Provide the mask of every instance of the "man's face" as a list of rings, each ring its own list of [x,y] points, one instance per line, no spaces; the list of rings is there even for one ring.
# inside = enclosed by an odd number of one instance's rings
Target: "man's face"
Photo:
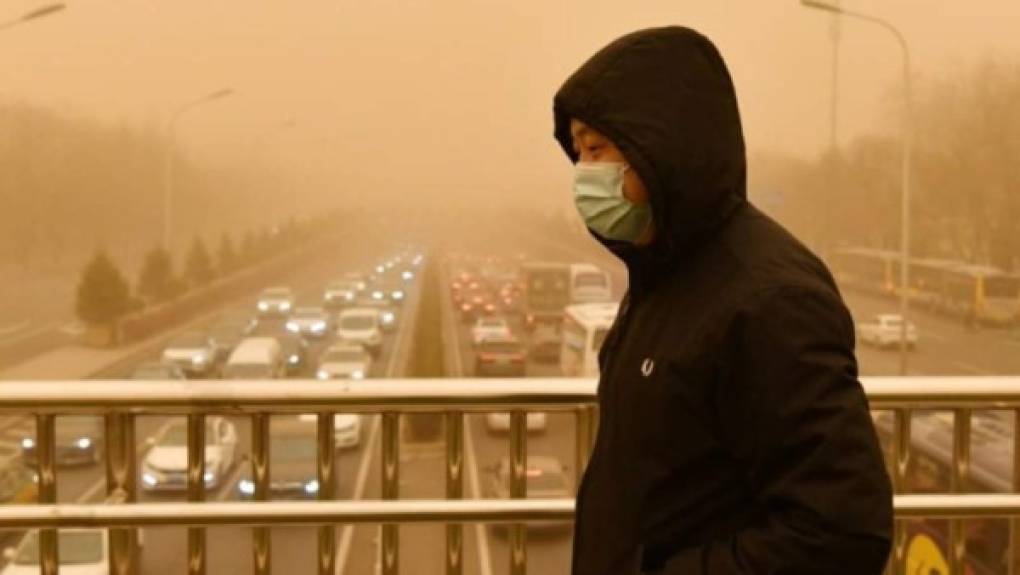
[[[573,147],[581,162],[608,162],[630,164],[619,149],[605,136],[579,120],[572,119],[570,125]],[[624,175],[623,195],[629,201],[636,204],[644,204],[649,201],[647,189],[637,173],[634,169],[628,169]],[[641,245],[649,244],[653,237],[653,230],[649,230],[636,244]]]

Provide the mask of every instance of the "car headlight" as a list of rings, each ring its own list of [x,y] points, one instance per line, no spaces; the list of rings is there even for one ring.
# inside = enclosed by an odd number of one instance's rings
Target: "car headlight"
[[[212,483],[215,479],[215,475],[214,473],[210,471],[206,471],[203,476],[205,483]]]
[[[402,278],[407,281],[408,281],[412,280],[414,276],[413,272],[409,271],[405,271],[404,273],[403,271]]]
[[[385,312],[381,318],[383,323],[387,324],[391,324],[396,320],[395,315],[391,312]]]
[[[356,380],[360,380],[364,379],[365,375],[363,371],[361,370],[356,370],[351,373],[351,378]]]
[[[288,362],[291,364],[296,364],[300,362],[300,358],[297,354],[293,354],[288,358]]]
[[[33,449],[35,446],[35,441],[31,438],[23,438],[21,442],[22,449]]]
[[[79,438],[76,444],[78,448],[84,450],[90,447],[92,443],[90,438],[86,437],[81,437],[83,438]]]
[[[205,355],[204,354],[200,354],[198,355],[193,357],[191,362],[195,365],[200,365],[206,363],[207,359]]]
[[[262,311],[266,311],[269,309],[269,305],[267,302],[261,301],[259,302],[258,303],[258,309]]]
[[[348,293],[345,295],[345,299],[348,301],[352,301],[356,298],[355,297],[353,293]]]
[[[143,473],[142,478],[143,483],[151,487],[158,485],[158,479],[153,474],[149,473]]]
[[[304,491],[309,494],[313,494],[317,493],[319,489],[319,485],[318,481],[313,479],[305,484]]]
[[[384,296],[383,292],[377,290],[372,293],[372,298],[376,300],[382,300]]]
[[[284,301],[286,302],[282,302],[279,306],[280,309],[285,311],[291,309],[291,304],[292,303]]]
[[[383,266],[377,266],[375,269],[376,273],[377,273],[381,274],[385,272],[385,267]]]
[[[299,331],[299,325],[295,322],[287,322],[286,327],[287,331],[294,332],[296,332],[295,333]]]
[[[247,479],[243,479],[238,483],[238,488],[241,493],[247,495],[253,495],[255,491],[255,486],[252,480]]]
[[[317,372],[316,377],[320,380],[326,380],[330,379],[330,374],[328,371],[319,369]]]
[[[325,322],[324,321],[320,321],[315,323],[310,328],[314,331],[324,331],[327,327]]]
[[[404,292],[401,290],[397,290],[391,293],[393,299],[398,300],[403,300],[405,296]]]

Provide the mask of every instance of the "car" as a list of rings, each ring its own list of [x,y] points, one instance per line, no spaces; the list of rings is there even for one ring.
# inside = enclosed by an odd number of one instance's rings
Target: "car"
[[[369,377],[372,365],[372,357],[360,344],[340,343],[327,348],[320,357],[316,375],[319,380],[342,379],[364,379]]]
[[[38,499],[38,479],[36,473],[27,466],[15,456],[0,460],[0,505],[15,504],[35,504]]]
[[[188,332],[172,339],[164,349],[162,356],[162,361],[178,366],[189,377],[206,377],[212,375],[216,368],[217,350],[208,336],[200,332]]]
[[[500,316],[492,316],[490,317],[481,317],[477,319],[474,325],[471,329],[472,342],[476,347],[488,339],[505,340],[512,338],[512,333],[509,325],[506,319]]]
[[[469,290],[464,292],[458,308],[461,314],[461,317],[464,322],[471,322],[480,317],[496,314],[497,308],[491,293],[487,290],[483,288]]]
[[[375,309],[379,311],[379,319],[381,328],[384,333],[392,333],[396,331],[399,321],[399,315],[397,310],[390,302],[388,298],[380,299],[375,299],[368,295],[363,295],[356,300],[357,307]]]
[[[371,354],[376,355],[381,350],[383,337],[379,310],[365,307],[358,307],[345,310],[339,313],[335,334],[343,342],[362,344]]]
[[[147,442],[150,447],[141,463],[141,488],[151,492],[164,492],[187,490],[188,449],[187,444],[187,426],[185,420],[177,419],[165,425]],[[205,467],[204,484],[207,489],[213,489],[221,485],[227,473],[234,468],[237,449],[238,435],[234,424],[221,416],[207,416],[205,422]]]
[[[159,361],[151,361],[140,364],[130,375],[130,379],[135,380],[159,380],[163,381],[168,380],[181,380],[186,379],[186,375],[182,369],[177,365]]]
[[[526,460],[525,470],[527,495],[528,499],[570,499],[574,497],[571,478],[566,472],[566,467],[557,459],[551,456],[529,455]],[[510,499],[510,466],[508,457],[503,457],[499,461],[485,467],[485,485],[483,491],[485,498]],[[526,522],[528,533],[556,533],[563,534],[570,533],[572,529],[572,521],[530,521]],[[493,530],[500,535],[506,532],[506,524],[495,524]]]
[[[225,317],[218,320],[209,327],[207,335],[215,350],[217,361],[224,362],[236,346],[243,338],[254,332],[258,322],[252,317],[247,315],[243,317]]]
[[[108,532],[104,529],[86,528],[63,528],[58,531],[59,571],[62,575],[106,575],[110,572],[110,557]],[[3,555],[8,562],[0,573],[0,575],[37,575],[41,572],[38,531],[32,530],[27,533],[15,547],[6,548]]]
[[[309,342],[298,335],[290,334],[283,334],[275,337],[279,341],[281,355],[284,362],[286,375],[295,375],[304,369],[308,361]]]
[[[486,414],[486,426],[489,432],[496,434],[499,433],[508,433],[510,428],[510,414],[506,412],[492,412]],[[541,433],[545,431],[547,427],[547,414],[543,412],[528,412],[525,417],[526,421],[526,429],[528,432]]]
[[[306,337],[320,338],[324,337],[332,327],[330,316],[322,307],[299,307],[291,314],[285,325],[286,331]]]
[[[344,279],[331,282],[325,287],[323,294],[323,305],[328,308],[334,309],[353,304],[359,294],[364,288],[365,282],[361,280]]]
[[[352,282],[360,293],[367,289],[368,281],[366,274],[354,271],[352,272],[348,272],[343,275],[343,280]]]
[[[527,356],[525,346],[513,336],[505,335],[482,340],[475,348],[474,372],[477,377],[495,376],[510,377],[522,377],[526,376]]]
[[[248,337],[241,341],[228,358],[222,369],[222,374],[225,379],[272,379],[284,377],[287,372],[287,359],[284,355],[280,337],[257,336],[259,337]]]
[[[559,362],[562,349],[562,333],[554,327],[546,324],[542,324],[536,326],[533,332],[530,334],[528,344],[528,354],[530,359],[539,363],[548,363]]]
[[[345,449],[357,447],[360,443],[361,439],[362,417],[360,414],[344,413],[346,414],[335,414],[334,419],[334,423],[335,449]],[[318,417],[314,414],[303,414],[298,417],[301,421],[316,422]]]
[[[881,348],[888,348],[899,347],[901,342],[903,322],[902,316],[898,314],[879,314],[872,317],[858,325],[859,338],[862,342],[874,345]],[[918,339],[917,327],[908,320],[906,326],[906,345],[910,350],[916,347]]]
[[[289,314],[294,304],[294,295],[292,290],[287,287],[273,287],[263,290],[259,295],[256,306],[259,315],[263,317],[280,316],[285,316]]]
[[[407,295],[407,288],[404,280],[396,279],[380,278],[374,282],[369,291],[372,298],[378,300],[387,300],[396,305],[401,304],[405,299]]]
[[[68,416],[58,416],[56,420],[55,462],[59,465],[64,466],[98,464],[102,459],[104,436],[104,421],[102,417],[89,415],[72,415]],[[34,437],[26,436],[21,439],[21,454],[23,462],[28,466],[37,465],[37,445]]]
[[[316,440],[317,426],[314,420],[298,416],[291,418],[274,418],[270,439],[270,465],[269,496],[273,499],[316,499],[319,491],[316,463],[318,445]],[[237,483],[238,494],[243,499],[252,499],[255,492],[255,485],[251,475],[244,473]]]

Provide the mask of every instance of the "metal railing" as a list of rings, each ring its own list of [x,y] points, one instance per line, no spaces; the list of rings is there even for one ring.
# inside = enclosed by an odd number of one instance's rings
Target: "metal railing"
[[[271,545],[270,525],[314,525],[319,527],[319,573],[332,575],[336,562],[335,523],[383,523],[383,573],[395,573],[399,566],[396,541],[398,523],[447,522],[446,573],[460,573],[463,565],[461,522],[512,522],[511,549],[524,549],[527,520],[569,520],[573,514],[572,500],[526,500],[526,411],[572,412],[576,415],[577,474],[582,472],[595,434],[594,380],[529,378],[505,380],[398,379],[363,381],[196,381],[123,384],[116,381],[0,382],[0,413],[32,413],[36,416],[39,505],[0,507],[0,529],[40,528],[41,573],[57,573],[57,527],[110,527],[111,573],[131,573],[136,561],[133,526],[188,526],[188,572],[205,573],[205,527],[213,525],[253,525],[254,572],[269,573]],[[905,520],[918,517],[949,518],[952,573],[961,573],[966,547],[960,522],[966,517],[1020,517],[1020,452],[1014,432],[1013,494],[907,495],[911,422],[914,410],[951,410],[954,414],[952,449],[952,492],[963,492],[970,467],[970,420],[974,410],[1011,410],[1016,423],[1020,425],[1020,377],[866,378],[863,382],[874,410],[890,410],[894,415],[894,477],[898,526],[892,571],[903,574],[906,568]],[[137,503],[134,420],[137,415],[185,415],[188,419],[188,503]],[[56,504],[55,416],[81,413],[105,415],[107,503],[87,505]],[[319,502],[269,502],[269,414],[317,413]],[[205,503],[204,498],[204,418],[212,414],[244,415],[252,418],[253,503]],[[334,415],[338,413],[382,413],[382,501],[335,501]],[[444,414],[446,422],[446,500],[399,500],[399,414],[422,412]],[[510,500],[463,500],[464,413],[510,412]],[[525,562],[511,552],[511,573],[524,573]]]

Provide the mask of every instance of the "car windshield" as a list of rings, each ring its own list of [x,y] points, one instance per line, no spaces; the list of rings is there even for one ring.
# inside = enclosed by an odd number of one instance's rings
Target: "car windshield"
[[[351,330],[366,330],[374,328],[376,324],[374,316],[360,315],[356,316],[347,316],[341,319],[341,328]]]
[[[496,318],[487,318],[483,319],[479,322],[479,326],[485,328],[501,328],[506,327],[506,323],[502,319]]]
[[[365,354],[359,350],[329,350],[322,356],[321,361],[324,363],[344,363],[365,362]]]
[[[100,563],[104,556],[102,532],[60,532],[58,536],[58,552],[60,560],[59,565],[78,565]],[[37,532],[31,532],[26,538],[13,563],[20,565],[39,565],[39,545]]]
[[[310,428],[307,435],[289,434],[280,434],[271,436],[270,445],[272,457],[283,460],[291,460],[308,459],[316,457],[317,449],[314,433],[314,429]]]
[[[575,285],[579,287],[605,287],[606,283],[606,279],[603,274],[594,272],[589,272],[587,273],[582,273],[577,275],[575,279]]]
[[[286,289],[271,289],[263,291],[263,297],[269,299],[286,299],[290,298],[291,294],[290,290]]]
[[[321,308],[298,308],[293,315],[295,318],[302,319],[319,319],[323,317],[324,313]]]
[[[485,342],[480,346],[479,350],[481,353],[502,354],[516,354],[522,352],[522,347],[519,343],[513,342]]]
[[[181,424],[176,424],[169,426],[158,444],[167,447],[182,447],[187,445],[187,429],[185,425]],[[206,443],[209,444],[213,443],[214,429],[213,425],[207,421],[206,426]]]

